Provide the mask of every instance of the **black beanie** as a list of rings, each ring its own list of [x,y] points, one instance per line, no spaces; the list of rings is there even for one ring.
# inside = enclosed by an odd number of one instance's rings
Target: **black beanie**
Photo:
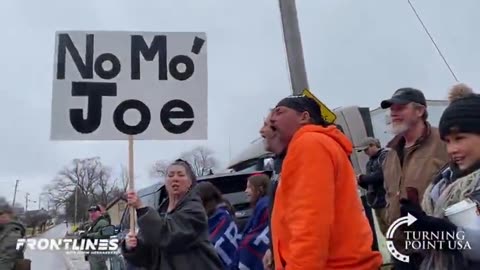
[[[480,134],[480,95],[476,94],[471,94],[452,101],[448,107],[444,111],[440,119],[439,127],[440,137],[443,139],[452,132],[456,132]]]
[[[315,124],[324,124],[325,122],[322,117],[321,111],[320,107],[316,101],[308,97],[302,96],[298,96],[292,95],[294,96],[289,96],[281,100],[275,107],[283,106],[294,110],[301,113],[307,111],[313,120]]]

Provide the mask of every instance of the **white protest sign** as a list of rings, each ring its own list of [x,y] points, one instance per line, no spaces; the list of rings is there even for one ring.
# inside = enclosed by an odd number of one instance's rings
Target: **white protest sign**
[[[141,140],[200,140],[207,139],[207,76],[207,46],[205,33],[167,33],[104,31],[92,32],[76,31],[56,32],[55,61],[52,97],[51,140],[126,140],[130,134]]]

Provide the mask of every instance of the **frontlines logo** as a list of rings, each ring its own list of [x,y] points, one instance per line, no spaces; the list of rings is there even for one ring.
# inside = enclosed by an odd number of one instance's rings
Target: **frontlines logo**
[[[469,242],[465,240],[464,232],[460,231],[454,232],[444,232],[442,231],[438,232],[412,231],[404,230],[405,238],[405,243],[404,250],[441,250],[445,249],[454,250],[460,250],[471,249]],[[394,245],[393,239],[396,230],[401,226],[405,224],[409,227],[417,221],[417,218],[410,214],[405,217],[402,217],[398,219],[388,228],[386,236],[387,250],[391,253],[393,257],[402,262],[409,263],[410,261],[410,257],[399,252]]]
[[[102,254],[115,254],[119,247],[119,239],[52,239],[40,238],[32,239],[34,238],[25,239],[23,238],[18,240],[16,245],[17,251],[25,247],[34,250],[43,250],[64,251],[68,253],[79,253]]]

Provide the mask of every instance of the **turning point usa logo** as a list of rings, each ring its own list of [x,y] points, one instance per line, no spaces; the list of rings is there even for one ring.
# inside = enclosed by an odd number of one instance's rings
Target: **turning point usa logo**
[[[456,232],[438,232],[412,231],[404,230],[403,233],[405,234],[406,238],[404,249],[407,250],[436,250],[449,249],[460,250],[471,249],[469,242],[465,240],[464,232],[460,231]],[[395,248],[393,240],[395,231],[401,226],[405,224],[409,227],[418,220],[410,214],[405,217],[402,217],[396,220],[388,229],[386,236],[387,249],[397,260],[408,263],[410,260],[409,256],[401,253]]]
[[[119,247],[119,239],[56,239],[38,238],[34,239],[32,238],[26,239],[22,238],[17,240],[16,249],[19,250],[26,247],[32,250],[52,250],[57,251],[61,250],[68,253],[73,252],[96,254],[115,254]]]

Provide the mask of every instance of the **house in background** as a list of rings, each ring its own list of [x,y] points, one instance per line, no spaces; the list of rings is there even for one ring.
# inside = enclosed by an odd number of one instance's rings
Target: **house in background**
[[[14,213],[18,216],[24,215],[25,212],[25,208],[22,206],[17,206],[13,207],[13,209]]]
[[[118,196],[106,206],[106,210],[109,215],[111,219],[111,224],[114,225],[119,225],[122,217],[122,215],[127,206],[127,202],[124,196]]]

